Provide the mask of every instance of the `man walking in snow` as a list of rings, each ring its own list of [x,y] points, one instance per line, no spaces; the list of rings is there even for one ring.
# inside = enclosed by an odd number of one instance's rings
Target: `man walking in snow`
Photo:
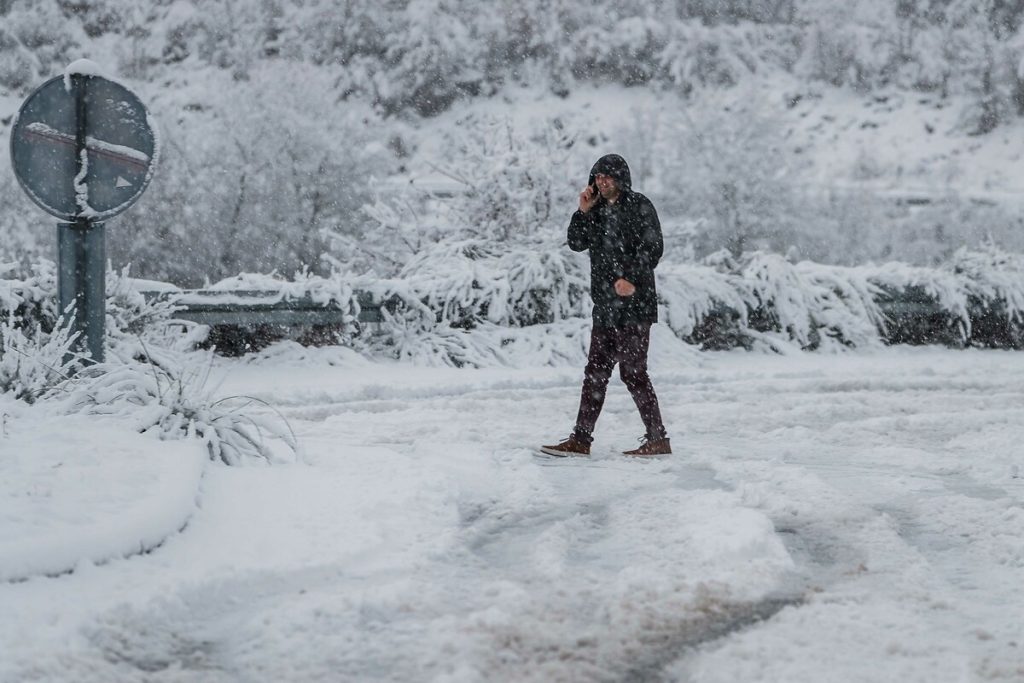
[[[650,457],[671,454],[671,448],[661,416],[658,401],[647,371],[650,326],[658,319],[654,271],[663,253],[663,238],[656,210],[649,199],[631,188],[631,175],[626,161],[620,155],[610,154],[600,158],[591,170],[588,186],[579,195],[579,209],[573,214],[568,230],[568,246],[575,251],[589,251],[591,266],[591,297],[593,301],[593,326],[578,415],[573,433],[562,443],[541,448],[542,452],[555,456],[589,456],[594,428],[604,402],[607,385],[615,365],[619,364],[620,376],[630,392],[646,427],[646,434],[639,448],[624,453],[629,456]]]

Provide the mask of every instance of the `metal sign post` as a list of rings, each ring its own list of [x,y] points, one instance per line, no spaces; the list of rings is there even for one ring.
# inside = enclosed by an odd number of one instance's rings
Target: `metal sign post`
[[[93,362],[102,362],[104,356],[105,288],[106,267],[104,221],[125,211],[141,196],[152,176],[159,148],[150,116],[138,98],[123,86],[98,75],[95,65],[84,60],[69,66],[66,74],[49,80],[28,97],[21,108],[11,133],[11,156],[17,180],[35,204],[64,222],[58,224],[59,267],[58,298],[61,313],[74,303],[73,330],[80,333],[79,343]]]
[[[101,223],[92,223],[85,218],[81,223],[58,223],[58,301],[61,313],[74,303],[74,315],[68,323],[84,343],[89,358],[95,362],[102,362],[104,358],[105,318],[105,264],[105,226]]]

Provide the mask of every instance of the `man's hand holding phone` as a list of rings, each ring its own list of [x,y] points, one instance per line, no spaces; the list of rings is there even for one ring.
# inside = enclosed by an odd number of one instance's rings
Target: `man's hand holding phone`
[[[586,213],[597,203],[599,196],[600,196],[596,187],[592,185],[588,185],[580,194],[579,199],[579,209],[582,213]]]

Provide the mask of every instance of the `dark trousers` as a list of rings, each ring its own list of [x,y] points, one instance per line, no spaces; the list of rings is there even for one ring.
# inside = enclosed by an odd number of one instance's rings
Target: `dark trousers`
[[[619,364],[620,377],[630,392],[645,425],[648,438],[664,438],[666,434],[658,402],[647,369],[647,360],[651,324],[645,323],[613,328],[595,326],[592,330],[590,346],[575,431],[578,437],[589,441],[604,403],[608,383],[615,365]]]

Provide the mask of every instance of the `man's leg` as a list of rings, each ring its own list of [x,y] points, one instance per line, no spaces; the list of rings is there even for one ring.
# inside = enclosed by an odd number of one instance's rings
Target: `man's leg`
[[[657,397],[648,374],[647,363],[649,345],[650,323],[623,327],[618,330],[620,335],[619,350],[620,376],[630,392],[644,422],[648,439],[653,440],[666,438],[667,434],[663,422]]]
[[[604,403],[608,383],[615,364],[616,348],[616,330],[594,326],[592,330],[588,358],[581,395],[580,405],[574,435],[589,444],[592,440],[592,434]]]

